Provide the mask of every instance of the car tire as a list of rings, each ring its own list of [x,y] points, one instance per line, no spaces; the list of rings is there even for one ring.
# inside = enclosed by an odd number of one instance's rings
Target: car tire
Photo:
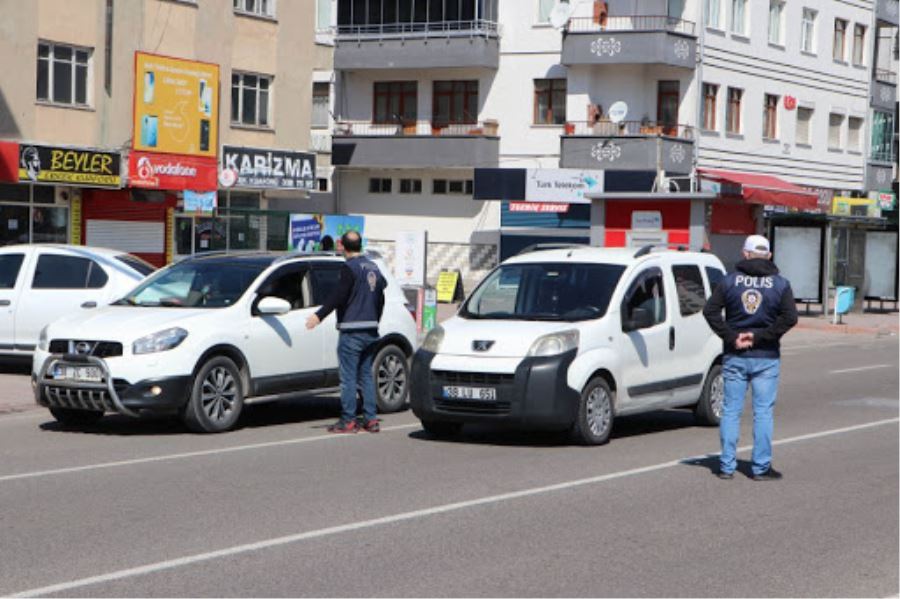
[[[451,437],[459,434],[462,429],[463,423],[440,421],[421,420],[422,426],[426,433],[434,437],[443,438]]]
[[[194,378],[191,394],[183,413],[183,420],[189,429],[198,433],[217,433],[226,431],[234,427],[242,412],[244,396],[240,371],[232,360],[224,356],[216,356],[204,363]]]
[[[379,412],[384,413],[397,412],[406,406],[409,393],[410,371],[408,358],[401,348],[389,343],[380,349],[373,360],[373,374],[376,391],[376,403]]]
[[[572,433],[576,441],[585,445],[601,445],[608,442],[613,427],[614,411],[613,394],[606,380],[598,377],[591,380],[585,387],[582,392],[577,416],[572,428]]]
[[[59,423],[68,426],[86,426],[96,424],[103,416],[105,412],[54,407],[49,409],[52,415]]]
[[[710,370],[703,387],[702,393],[700,399],[694,408],[694,414],[698,423],[705,426],[718,426],[720,422],[723,408],[724,408],[724,379],[721,365],[715,364]]]

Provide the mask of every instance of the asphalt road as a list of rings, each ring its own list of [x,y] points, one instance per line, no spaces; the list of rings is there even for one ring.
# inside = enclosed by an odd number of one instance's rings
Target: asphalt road
[[[293,400],[250,408],[239,431],[217,436],[190,435],[176,421],[137,422],[111,416],[88,432],[64,431],[41,410],[0,417],[0,595],[146,596],[890,596],[898,594],[898,339],[805,333],[788,337],[776,423],[775,462],[786,478],[779,482],[753,482],[745,474],[724,482],[714,476],[717,430],[695,426],[688,411],[668,411],[617,420],[610,445],[592,448],[570,446],[556,436],[472,427],[455,441],[436,441],[424,435],[410,412],[387,416],[382,434],[332,437],[323,429],[337,414],[337,399]],[[749,458],[750,410],[744,417],[741,458]]]

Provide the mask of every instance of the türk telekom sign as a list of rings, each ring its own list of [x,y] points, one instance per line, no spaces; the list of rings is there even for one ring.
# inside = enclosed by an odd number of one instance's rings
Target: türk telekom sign
[[[129,185],[132,187],[167,190],[180,190],[213,191],[217,189],[217,164],[215,159],[182,155],[160,154],[137,151],[132,151],[129,157]]]
[[[235,173],[233,186],[245,188],[280,189],[314,190],[316,181],[315,154],[282,150],[226,146],[222,148],[222,170],[226,173]],[[230,181],[231,177],[225,179]]]

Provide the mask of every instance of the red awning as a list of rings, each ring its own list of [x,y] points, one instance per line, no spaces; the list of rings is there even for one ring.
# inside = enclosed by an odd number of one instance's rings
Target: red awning
[[[701,178],[740,186],[743,199],[749,203],[784,206],[807,210],[815,210],[818,205],[818,194],[814,192],[809,192],[798,186],[777,177],[769,175],[745,173],[740,172],[702,169],[700,172]]]

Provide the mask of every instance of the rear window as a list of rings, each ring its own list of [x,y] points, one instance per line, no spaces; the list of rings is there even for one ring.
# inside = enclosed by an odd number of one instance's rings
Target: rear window
[[[24,254],[4,254],[0,256],[0,289],[14,289],[20,269],[24,259]]]
[[[148,276],[157,270],[155,267],[139,257],[129,254],[121,254],[114,257],[115,259],[136,271],[144,277]]]

